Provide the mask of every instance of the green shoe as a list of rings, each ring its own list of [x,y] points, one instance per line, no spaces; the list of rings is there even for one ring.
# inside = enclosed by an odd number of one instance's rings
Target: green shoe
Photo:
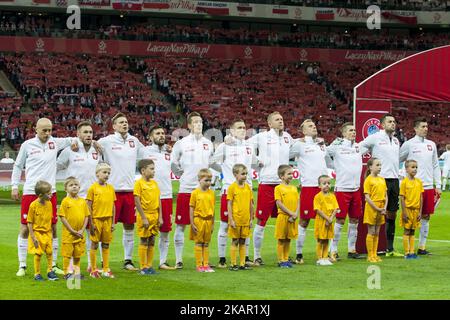
[[[64,271],[60,269],[57,265],[56,265],[52,267],[52,271],[58,275],[64,275]]]
[[[389,251],[391,252],[386,252],[386,257],[404,257],[404,255],[395,251]]]

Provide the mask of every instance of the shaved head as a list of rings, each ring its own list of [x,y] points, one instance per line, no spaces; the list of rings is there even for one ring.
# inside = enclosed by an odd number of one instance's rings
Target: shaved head
[[[36,128],[44,126],[48,126],[48,125],[52,126],[52,121],[51,123],[50,119],[46,118],[41,118],[37,121],[36,126]]]
[[[36,126],[36,130],[37,136],[40,140],[43,143],[47,142],[48,138],[51,136],[52,132],[52,122],[47,118],[41,118],[37,121]]]

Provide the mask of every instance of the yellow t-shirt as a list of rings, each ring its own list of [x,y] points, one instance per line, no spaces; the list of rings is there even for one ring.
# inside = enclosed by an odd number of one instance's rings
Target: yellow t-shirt
[[[88,190],[86,200],[92,201],[92,218],[103,218],[112,217],[113,213],[113,207],[116,200],[115,192],[113,187],[109,184],[101,185],[96,181]]]
[[[281,184],[277,186],[276,186],[274,191],[275,197],[275,201],[280,200],[285,207],[290,210],[294,212],[296,212],[299,204],[299,195],[298,191],[296,187],[292,185],[287,185]],[[286,214],[279,207],[278,209],[278,214]]]
[[[242,188],[235,182],[230,185],[227,191],[227,200],[232,200],[232,210],[233,218],[237,226],[250,226],[250,204],[253,199],[253,194],[252,190],[246,182]]]
[[[30,205],[28,212],[27,218],[27,222],[31,222],[33,225],[33,230],[39,232],[46,233],[51,232],[53,214],[53,210],[51,201],[45,201],[45,204],[41,204],[39,199],[35,199]]]
[[[339,209],[339,206],[336,197],[333,193],[329,192],[328,194],[324,194],[323,192],[319,192],[314,198],[314,210],[319,210],[323,212],[326,216],[330,217],[335,209]],[[316,214],[316,219],[323,219],[320,215]]]
[[[58,215],[65,218],[71,227],[76,231],[81,230],[84,224],[84,219],[90,215],[87,204],[85,199],[81,198],[74,199],[68,196],[62,200]],[[82,241],[82,239],[74,236],[70,232],[64,225],[62,233],[62,243],[74,243]]]
[[[142,178],[135,182],[134,191],[134,195],[140,198],[141,205],[144,212],[144,214],[151,214],[158,213],[159,208],[160,194],[160,190],[155,180],[146,181]],[[136,214],[139,215],[139,212],[136,211]]]
[[[387,186],[384,178],[380,176],[374,177],[370,175],[365,179],[364,184],[364,194],[368,194],[371,200],[375,202],[387,201],[386,200],[386,198]]]
[[[407,177],[402,180],[400,187],[400,195],[405,197],[405,206],[408,208],[420,208],[420,201],[421,195],[424,191],[422,182],[419,178],[414,178],[414,180],[411,180]]]
[[[192,192],[189,205],[194,208],[194,217],[200,217],[206,219],[211,219],[214,215],[215,196],[213,190],[209,189],[206,191],[202,191],[199,187]]]

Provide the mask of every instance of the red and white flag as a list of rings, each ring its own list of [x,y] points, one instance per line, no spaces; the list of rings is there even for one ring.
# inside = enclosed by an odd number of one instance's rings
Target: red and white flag
[[[273,14],[286,15],[289,13],[289,9],[285,7],[281,7],[277,6],[279,7],[273,7],[272,12]]]
[[[143,0],[112,0],[111,3],[112,3],[112,7],[113,9],[126,11],[131,10],[135,11],[142,10],[143,2]]]
[[[40,4],[50,4],[50,0],[33,0],[33,3]]]
[[[169,9],[170,7],[170,5],[169,0],[144,0],[143,5],[144,8],[153,9],[160,9],[158,10],[165,9]]]
[[[315,14],[316,21],[317,20],[334,20],[334,11],[333,9],[330,9],[326,10],[317,10]]]
[[[229,15],[229,7],[228,3],[218,2],[205,2],[199,1],[197,4],[196,11],[199,13],[205,13],[211,15]]]

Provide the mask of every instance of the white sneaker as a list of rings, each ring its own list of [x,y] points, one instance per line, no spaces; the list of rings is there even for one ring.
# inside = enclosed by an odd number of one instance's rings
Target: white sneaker
[[[323,265],[323,259],[320,259],[316,261],[316,265],[321,266]]]
[[[16,274],[17,275],[15,276],[22,277],[26,275],[26,267],[20,267]]]
[[[329,266],[334,264],[329,260],[327,259],[322,259],[325,261],[323,262],[324,264],[322,265]]]

